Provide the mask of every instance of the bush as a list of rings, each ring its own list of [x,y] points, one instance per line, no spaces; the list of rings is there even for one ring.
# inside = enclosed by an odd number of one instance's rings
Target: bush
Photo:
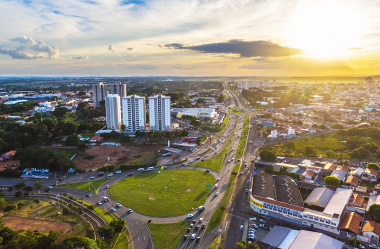
[[[276,162],[277,158],[275,154],[273,152],[265,150],[264,150],[259,153],[259,155],[261,160],[271,162]]]
[[[114,165],[108,165],[104,166],[100,168],[97,169],[97,171],[101,171],[102,172],[106,171],[111,172],[116,170],[116,166]]]
[[[379,164],[375,163],[369,163],[365,166],[369,169],[373,169],[380,170],[380,168]]]
[[[23,187],[23,190],[26,191],[32,191],[33,189],[33,187],[31,186],[27,186]]]
[[[340,185],[340,181],[337,177],[333,176],[327,176],[324,178],[324,182],[326,186],[333,187],[339,187]]]
[[[17,191],[14,195],[16,197],[21,197],[22,193],[21,191]]]
[[[17,183],[14,187],[16,189],[21,189],[25,187],[27,185],[23,182],[19,182],[21,183]]]
[[[71,212],[68,208],[64,207],[62,211],[62,214],[65,215],[70,215],[71,213]]]
[[[14,211],[12,210],[17,210],[18,208],[19,207],[15,204],[8,204],[8,206],[7,204],[3,210],[5,212]]]

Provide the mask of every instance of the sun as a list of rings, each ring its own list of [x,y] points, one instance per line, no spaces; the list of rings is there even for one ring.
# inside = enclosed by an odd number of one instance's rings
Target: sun
[[[331,58],[344,57],[350,48],[358,46],[359,38],[364,30],[363,26],[364,15],[358,6],[348,0],[343,1],[341,0],[307,0],[300,1],[292,14],[289,30],[289,40],[293,46],[302,49],[306,57],[319,58]]]

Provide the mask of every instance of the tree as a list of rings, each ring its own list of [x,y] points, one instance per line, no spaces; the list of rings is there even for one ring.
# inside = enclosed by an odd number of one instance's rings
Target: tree
[[[67,108],[63,107],[56,107],[53,112],[53,115],[57,117],[64,117],[65,114],[69,112],[70,112]]]
[[[80,142],[80,140],[78,136],[76,135],[72,135],[68,136],[65,142],[65,145],[70,146],[78,146]]]
[[[371,155],[371,153],[363,147],[359,147],[359,148],[354,149],[350,154],[351,157],[355,159],[361,160],[367,158],[369,158]]]
[[[99,233],[102,238],[103,236],[103,239],[109,242],[112,241],[113,237],[115,236],[115,232],[113,227],[109,225],[107,226],[100,226],[99,229]]]
[[[77,147],[78,150],[82,153],[84,153],[86,149],[88,149],[89,148],[85,142],[81,142],[83,143],[79,143]]]
[[[245,243],[244,241],[240,241],[236,243],[236,249],[245,249],[246,248]]]
[[[273,152],[265,150],[264,150],[259,153],[259,155],[261,160],[271,162],[276,162],[277,158],[277,157]]]
[[[380,205],[376,204],[372,204],[374,205],[371,205],[368,211],[368,212],[373,219],[375,219],[376,222],[380,222]]]
[[[32,202],[36,203],[37,206],[37,208],[40,202],[40,200],[38,199],[36,199]]]
[[[294,172],[290,172],[289,175],[291,177],[294,179],[298,180],[299,182],[301,179],[301,178],[300,174]]]
[[[367,167],[365,168],[372,169],[380,170],[380,168],[379,164],[375,163],[369,163],[365,166]]]
[[[248,242],[246,246],[246,249],[260,249],[260,247],[254,242]]]
[[[25,182],[19,182],[21,183],[17,183],[14,187],[16,189],[21,189],[25,187],[26,186]]]
[[[125,221],[121,219],[119,220],[114,220],[110,222],[110,226],[113,227],[114,231],[117,233],[121,233],[123,230],[125,225]]]
[[[350,237],[348,240],[351,246],[355,247],[356,249],[360,244],[361,243],[360,240],[354,237]]]
[[[22,189],[25,191],[29,191],[29,192],[33,190],[33,187],[31,186],[26,186]]]
[[[45,186],[40,182],[36,182],[34,185],[35,188],[39,190]]]
[[[3,209],[7,204],[6,200],[4,198],[0,198],[0,209]]]
[[[61,242],[57,247],[57,249],[70,249],[74,248],[89,249],[99,249],[99,248],[96,243],[96,241],[88,238],[76,236],[72,237],[70,237]]]
[[[22,193],[21,191],[17,191],[14,195],[16,197],[21,197]]]
[[[267,174],[272,174],[276,171],[274,169],[274,165],[266,165],[264,168],[264,172],[269,173]]]
[[[329,158],[336,158],[337,157],[337,153],[332,150],[327,150],[326,152],[326,156]]]
[[[340,181],[337,177],[333,176],[327,176],[324,178],[324,182],[326,186],[333,187],[339,187],[340,185]]]
[[[71,213],[69,209],[65,207],[64,207],[62,211],[62,214],[65,215],[70,215]]]
[[[315,151],[314,147],[310,146],[305,146],[304,148],[304,152],[305,156],[314,156],[316,155],[316,151]]]

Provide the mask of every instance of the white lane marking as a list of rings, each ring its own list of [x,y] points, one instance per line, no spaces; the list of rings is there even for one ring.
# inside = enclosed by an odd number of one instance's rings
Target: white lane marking
[[[143,236],[143,237],[145,241],[145,236]]]
[[[139,225],[139,224],[136,220],[136,224]]]
[[[139,237],[137,237],[137,238],[139,242]]]

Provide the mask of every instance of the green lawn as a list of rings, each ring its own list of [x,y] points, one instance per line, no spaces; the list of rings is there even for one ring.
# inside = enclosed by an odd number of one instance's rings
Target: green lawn
[[[101,185],[110,180],[111,179],[96,179],[98,180],[94,180],[90,181],[90,184],[88,181],[84,182],[82,182],[63,184],[57,185],[57,187],[71,188],[83,190],[88,191],[90,191],[94,193],[97,193],[98,190]]]
[[[110,191],[111,197],[124,205],[133,209],[138,212],[152,216],[160,216],[160,217],[181,215],[191,211],[204,203],[211,189],[206,187],[206,184],[214,185],[215,179],[211,174],[201,171],[195,170],[165,170],[160,173],[156,172],[143,173],[130,177],[126,178],[111,186]]]
[[[197,162],[190,165],[191,166],[199,167],[208,168],[219,172],[223,164],[224,159],[230,145],[233,134],[235,130],[235,126],[233,129],[233,130],[230,135],[229,139],[226,144],[226,145],[220,153],[210,158],[206,159],[202,162],[202,161]]]
[[[241,136],[239,142],[237,151],[236,155],[236,159],[240,159],[243,156],[245,149],[246,144],[248,137],[247,138],[249,131],[249,114],[244,116],[243,124]]]
[[[129,248],[129,244],[126,234],[125,229],[120,235],[119,239],[117,241],[116,246],[115,244],[114,249],[125,249]]]
[[[241,114],[245,112],[245,110],[239,110],[238,112],[238,110],[234,108],[235,109],[231,109],[230,108],[229,113],[234,114]]]
[[[161,223],[163,224],[155,223],[151,223],[147,224],[148,227],[152,235],[154,243],[155,248],[158,249],[176,249],[179,244],[181,239],[182,239],[185,232],[189,223],[190,222],[182,221],[184,222],[172,223]]]
[[[217,237],[208,248],[209,249],[217,249],[217,245],[219,237]]]
[[[231,173],[227,189],[222,201],[222,202],[219,206],[214,212],[211,218],[210,219],[207,227],[205,233],[206,234],[210,232],[219,226],[222,220],[224,213],[226,210],[234,182],[237,176],[237,173],[241,164],[241,162],[237,164],[236,164],[233,169]]]

